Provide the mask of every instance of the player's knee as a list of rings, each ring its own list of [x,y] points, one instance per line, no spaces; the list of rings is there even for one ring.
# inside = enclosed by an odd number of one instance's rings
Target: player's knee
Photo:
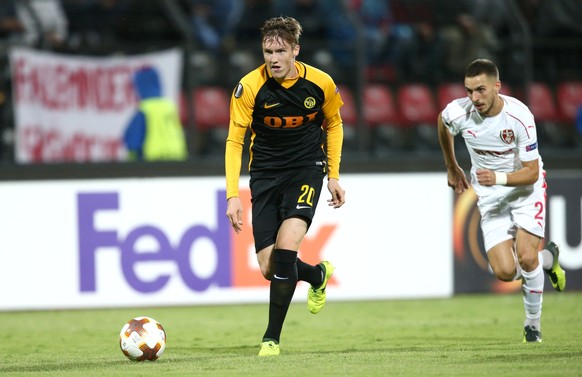
[[[257,252],[257,259],[261,273],[266,280],[271,280],[274,273],[274,265],[272,255],[272,245],[262,249]]]
[[[516,269],[515,267],[503,266],[504,267],[499,267],[493,268],[493,271],[497,279],[507,282],[513,281],[516,274]]]
[[[530,271],[536,268],[537,266],[538,261],[538,257],[537,253],[531,253],[527,254],[521,255],[518,258],[519,263],[522,269],[526,271]]]
[[[273,275],[273,270],[272,266],[268,263],[261,264],[260,262],[260,269],[262,274],[265,279],[270,281],[272,279]]]

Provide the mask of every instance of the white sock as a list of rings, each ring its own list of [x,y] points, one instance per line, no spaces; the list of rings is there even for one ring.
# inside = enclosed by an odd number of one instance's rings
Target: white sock
[[[522,270],[523,282],[522,286],[524,307],[525,308],[526,324],[534,325],[540,331],[540,321],[542,309],[544,281],[544,276],[541,263],[539,263],[538,267],[529,272]]]
[[[553,256],[549,251],[544,249],[539,252],[540,257],[541,255],[540,263],[542,264],[543,268],[547,270],[552,268],[553,262]]]

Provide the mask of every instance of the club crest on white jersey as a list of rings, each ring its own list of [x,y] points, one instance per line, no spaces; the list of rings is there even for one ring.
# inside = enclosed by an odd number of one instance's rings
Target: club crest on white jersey
[[[507,144],[512,144],[515,140],[515,135],[512,129],[504,129],[500,131],[500,137],[503,142]]]

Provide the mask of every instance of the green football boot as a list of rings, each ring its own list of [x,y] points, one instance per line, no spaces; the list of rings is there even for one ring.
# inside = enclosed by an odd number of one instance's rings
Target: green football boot
[[[531,326],[525,326],[524,329],[524,334],[523,343],[541,343],[542,341],[542,336],[541,331],[537,330],[535,327]]]
[[[329,280],[335,268],[330,262],[326,261],[322,261],[319,265],[322,269],[324,274],[323,282],[319,288],[315,289],[311,286],[308,290],[308,296],[307,305],[309,310],[312,314],[316,314],[322,309],[326,302],[326,287]]]
[[[272,340],[268,340],[270,341],[263,341],[261,344],[261,348],[258,354],[258,356],[278,356],[280,353],[280,349],[279,344]]]
[[[566,273],[561,267],[559,263],[559,246],[553,242],[549,242],[544,249],[548,250],[552,254],[553,258],[553,263],[551,269],[544,269],[552,285],[555,290],[560,292],[564,290],[566,285]]]

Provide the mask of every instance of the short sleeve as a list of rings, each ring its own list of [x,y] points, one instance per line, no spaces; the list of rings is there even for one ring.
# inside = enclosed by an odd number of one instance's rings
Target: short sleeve
[[[441,118],[443,122],[443,123],[448,130],[453,136],[457,135],[460,131],[460,129],[455,124],[452,120],[454,116],[455,111],[455,107],[454,103],[449,103],[442,112],[441,114]]]
[[[539,158],[539,153],[537,136],[535,123],[534,123],[533,116],[528,122],[524,124],[517,127],[517,147],[519,151],[519,159],[522,161],[530,161],[535,160]]]

